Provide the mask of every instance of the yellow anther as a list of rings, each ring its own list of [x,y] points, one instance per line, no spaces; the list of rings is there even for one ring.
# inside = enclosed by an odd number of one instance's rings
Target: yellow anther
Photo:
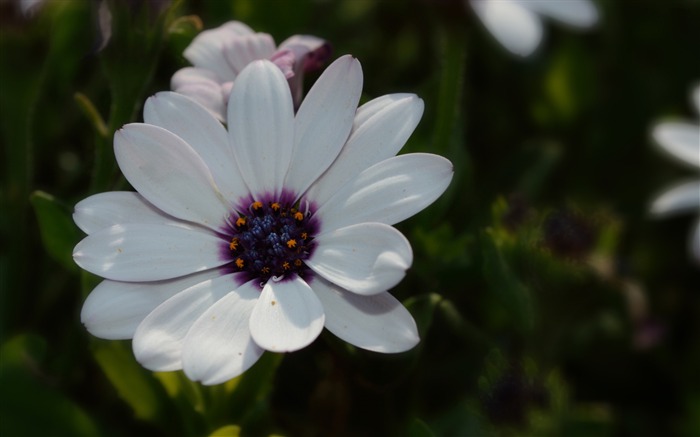
[[[294,215],[294,218],[299,221],[303,220],[304,218],[304,217],[303,213],[297,211]]]
[[[270,268],[266,266],[261,269],[262,273],[267,274],[270,272]]]
[[[237,258],[235,261],[236,266],[240,269],[242,269],[244,266],[244,260],[240,258]]]
[[[305,240],[309,237],[308,236],[307,232],[302,232],[301,237],[304,241]]]
[[[285,261],[282,266],[284,270],[288,270],[290,267],[290,263],[287,261]]]
[[[295,239],[291,239],[289,240],[288,240],[286,244],[287,244],[288,248],[290,248],[291,249],[296,247],[297,245],[297,243]]]
[[[245,225],[246,223],[246,219],[243,217],[239,217],[235,223],[236,227],[240,227]]]
[[[238,248],[239,242],[238,238],[233,238],[231,242],[230,243],[229,247],[231,251],[235,251]]]
[[[280,210],[281,207],[279,203],[275,202],[270,205],[271,209],[276,212]]]
[[[294,261],[294,265],[297,267],[299,267],[303,264],[302,263],[301,259],[297,259]]]
[[[255,201],[252,205],[253,210],[257,210],[263,207],[263,204],[261,202],[257,201]]]

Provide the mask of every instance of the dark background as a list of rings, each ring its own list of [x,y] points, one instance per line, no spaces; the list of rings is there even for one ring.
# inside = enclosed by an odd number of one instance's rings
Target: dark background
[[[700,436],[700,267],[686,248],[696,216],[652,220],[647,211],[652,198],[676,182],[699,176],[661,153],[648,134],[656,121],[675,118],[699,121],[689,93],[700,82],[700,2],[688,0],[595,0],[602,17],[596,28],[580,32],[546,19],[544,42],[533,56],[523,59],[506,52],[486,31],[466,3],[446,0],[162,1],[110,1],[111,36],[99,27],[96,1],[50,0],[30,15],[21,14],[15,2],[0,2],[0,131],[2,135],[2,180],[0,284],[0,434],[6,436],[60,435],[209,435],[219,428],[221,435],[405,435]],[[244,21],[257,31],[270,33],[278,43],[293,34],[314,34],[332,42],[334,58],[350,52],[363,63],[365,100],[393,92],[414,92],[425,100],[425,116],[404,150],[444,154],[455,163],[455,179],[445,196],[423,212],[398,226],[411,241],[416,258],[407,278],[391,292],[405,303],[416,319],[423,340],[412,352],[389,356],[357,350],[325,332],[312,346],[287,356],[269,353],[242,377],[221,386],[205,387],[187,381],[181,373],[151,374],[134,361],[129,342],[106,342],[91,337],[80,324],[81,302],[98,281],[73,265],[70,252],[82,235],[69,218],[73,204],[93,193],[123,187],[110,147],[113,131],[129,121],[141,121],[142,104],[149,95],[168,89],[171,75],[187,63],[180,54],[197,32],[233,19]],[[307,89],[318,74],[307,76]]]

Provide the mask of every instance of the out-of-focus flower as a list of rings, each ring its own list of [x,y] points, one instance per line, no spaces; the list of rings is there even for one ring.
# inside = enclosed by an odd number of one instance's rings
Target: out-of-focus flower
[[[250,27],[240,22],[230,21],[217,28],[201,32],[184,51],[184,56],[194,67],[186,67],[176,72],[171,81],[171,87],[174,91],[189,96],[206,108],[221,121],[226,120],[226,109],[233,82],[242,70],[250,63],[256,60],[267,59],[277,65],[289,81],[295,106],[301,102],[303,81],[303,74],[320,68],[330,56],[330,45],[324,40],[310,35],[295,35],[276,46],[272,37],[265,33],[255,33]]]
[[[135,356],[142,365],[157,372],[183,369],[189,378],[213,385],[235,377],[254,364],[265,350],[283,352],[299,350],[312,342],[324,328],[356,347],[392,354],[410,349],[420,340],[413,317],[387,290],[401,281],[413,261],[410,243],[392,225],[424,209],[443,193],[453,176],[453,165],[441,156],[419,153],[395,156],[415,128],[423,112],[423,101],[412,94],[385,95],[357,108],[362,86],[362,72],[358,60],[346,55],[330,65],[313,86],[295,115],[290,89],[281,70],[269,61],[255,61],[241,71],[228,103],[227,129],[199,104],[180,94],[164,92],[150,98],[145,105],[144,123],[129,124],[115,134],[115,152],[120,169],[137,192],[111,192],[94,195],[76,205],[74,221],[89,235],[74,248],[74,261],[83,268],[106,279],[88,297],[82,309],[82,320],[91,334],[108,339],[132,339]]]
[[[22,13],[26,16],[30,16],[36,13],[42,6],[45,0],[18,0],[19,6]]]
[[[543,27],[540,15],[554,19],[575,28],[589,28],[598,22],[598,12],[594,3],[590,0],[467,0],[488,31],[511,53],[525,57],[530,55],[540,44],[543,33]]]
[[[656,143],[666,152],[681,163],[688,165],[695,169],[700,168],[700,123],[696,122],[678,121],[680,122],[662,122],[655,125],[652,131],[652,135]],[[658,217],[664,217],[683,213],[692,212],[700,214],[700,179],[675,185],[667,189],[654,200],[650,209],[652,214]],[[690,240],[690,249],[694,258],[700,263],[700,216],[693,229]],[[696,86],[692,94],[692,99],[698,113],[700,114],[700,86]]]

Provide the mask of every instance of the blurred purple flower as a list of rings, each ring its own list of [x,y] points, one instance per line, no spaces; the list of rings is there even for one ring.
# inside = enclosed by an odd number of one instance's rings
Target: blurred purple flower
[[[255,32],[245,24],[235,21],[230,21],[217,28],[201,32],[186,49],[183,54],[186,59],[192,63],[194,67],[186,67],[176,72],[171,81],[171,88],[178,93],[189,96],[206,108],[221,121],[226,120],[226,109],[233,82],[243,68],[255,60],[266,59],[271,61],[281,69],[289,83],[296,108],[302,100],[303,73],[320,69],[331,54],[330,44],[323,39],[307,35],[294,35],[277,46],[269,34]]]

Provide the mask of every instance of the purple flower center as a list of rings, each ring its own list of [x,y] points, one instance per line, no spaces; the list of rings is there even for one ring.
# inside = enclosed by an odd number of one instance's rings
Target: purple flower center
[[[299,210],[298,206],[276,201],[263,202],[255,201],[250,204],[247,214],[238,213],[231,218],[228,227],[229,242],[225,252],[231,260],[230,267],[233,271],[246,273],[246,280],[259,279],[263,284],[271,278],[282,278],[294,274],[305,278],[310,272],[304,261],[310,257],[315,246],[313,240],[317,226],[311,212]]]

